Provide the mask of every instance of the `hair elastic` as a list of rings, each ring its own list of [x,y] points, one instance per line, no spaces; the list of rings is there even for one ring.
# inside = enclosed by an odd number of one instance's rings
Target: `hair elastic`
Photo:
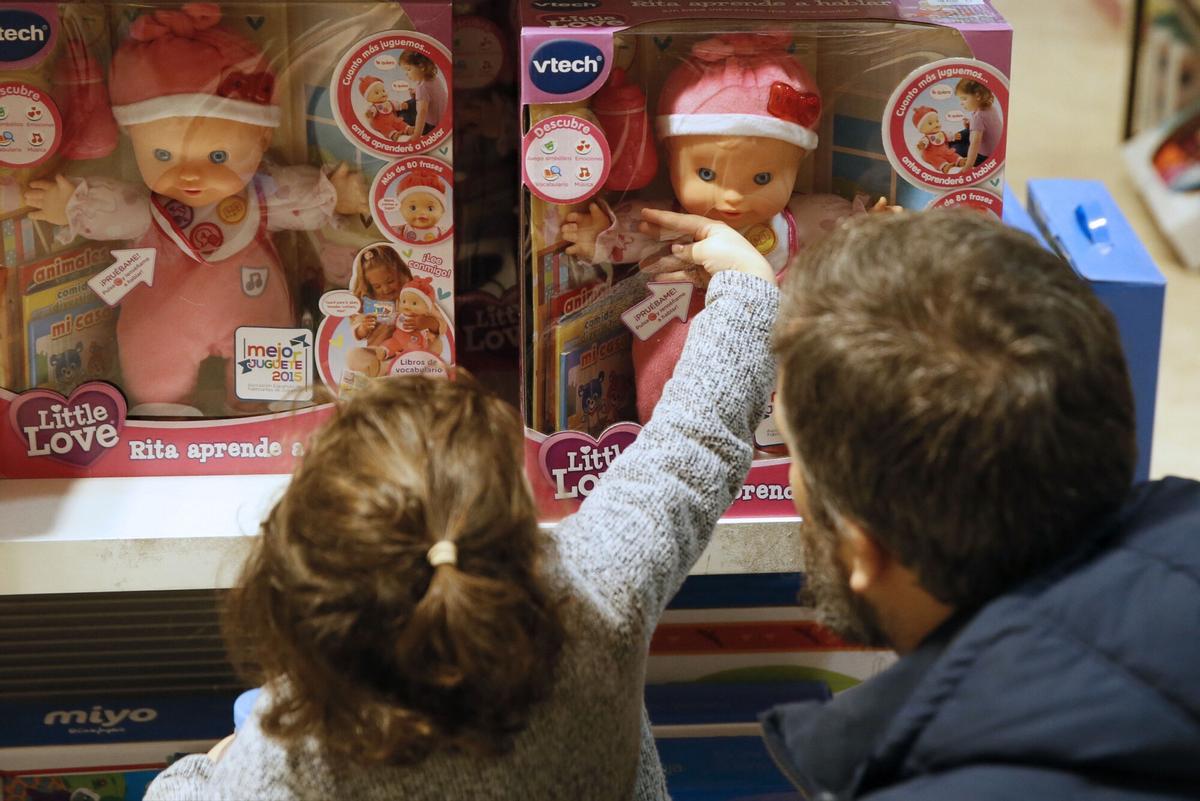
[[[456,544],[448,540],[441,540],[434,544],[427,552],[427,559],[431,566],[436,567],[445,564],[457,565],[457,549]]]

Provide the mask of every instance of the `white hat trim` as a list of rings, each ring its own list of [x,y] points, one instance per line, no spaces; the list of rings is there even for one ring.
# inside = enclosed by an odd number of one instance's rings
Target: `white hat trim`
[[[274,128],[280,125],[281,111],[278,106],[261,104],[243,100],[225,98],[203,93],[166,95],[126,105],[114,106],[112,110],[117,122],[123,126],[141,124],[173,117],[191,117],[218,118],[257,126]]]
[[[660,139],[676,136],[705,135],[719,135],[760,137],[785,141],[807,150],[815,150],[819,140],[815,132],[796,123],[769,116],[748,114],[719,113],[715,114],[674,114],[658,116],[656,122],[657,133]]]

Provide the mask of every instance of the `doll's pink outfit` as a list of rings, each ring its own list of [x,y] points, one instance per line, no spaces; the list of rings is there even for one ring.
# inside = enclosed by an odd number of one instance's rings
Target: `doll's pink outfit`
[[[405,331],[398,324],[388,339],[381,343],[386,350],[388,359],[416,351],[430,351],[437,338],[437,334],[426,330]],[[400,297],[416,295],[427,308],[427,314],[435,314],[434,291],[430,279],[423,277],[413,278],[401,291]]]
[[[952,147],[946,134],[942,130],[932,134],[923,134],[918,141],[917,145],[922,158],[926,163],[940,171],[947,166],[956,166],[961,157]],[[912,119],[914,127],[920,128],[921,122],[930,114],[936,115],[937,111],[931,107],[923,106],[915,109]]]
[[[388,100],[383,102],[369,104],[368,110],[374,111],[369,120],[371,127],[385,138],[397,138],[405,133],[407,125],[397,114],[397,107],[392,101]],[[360,81],[360,92],[364,97],[371,86],[377,83],[384,86],[384,81],[376,76],[369,76]]]
[[[337,196],[332,184],[314,167],[291,167],[255,176],[244,194],[198,209],[136,186],[101,177],[82,180],[68,204],[68,222],[71,233],[98,240],[131,240],[129,247],[155,249],[154,285],[134,288],[121,303],[117,333],[124,388],[133,403],[187,403],[195,389],[198,365],[210,355],[229,360],[227,387],[232,388],[235,332],[241,326],[290,327],[294,320],[288,281],[269,233],[285,229],[308,230],[320,227],[331,219]]]
[[[787,34],[728,34],[696,44],[689,59],[669,75],[660,97],[655,126],[660,140],[675,136],[748,136],[781,140],[810,151],[818,145],[816,130],[821,108],[820,98],[811,75],[787,50],[792,38]],[[778,274],[798,251],[833,228],[839,220],[865,209],[860,199],[852,202],[836,195],[796,195],[768,222],[741,232],[757,247]],[[639,420],[648,421],[683,349],[689,325],[675,319],[647,341],[634,340],[633,349]],[[638,232],[641,209],[654,204],[634,202],[611,208],[601,203],[610,218],[610,226],[597,237],[594,262],[632,263],[666,251],[670,245]],[[689,309],[689,320],[704,307],[705,293],[696,291]]]
[[[130,240],[129,247],[155,250],[154,285],[135,287],[121,303],[117,334],[124,388],[132,403],[189,403],[196,387],[199,364],[211,355],[227,360],[227,390],[233,403],[235,330],[243,326],[288,327],[295,320],[286,275],[269,233],[285,229],[316,229],[331,221],[337,201],[336,190],[317,168],[295,167],[259,172],[240,193],[200,209],[149,191],[146,187],[99,177],[80,181],[67,206],[69,233],[97,240]],[[113,113],[119,123],[128,126],[174,117],[211,117],[270,128],[279,125],[280,110],[273,102],[275,78],[263,54],[251,42],[218,27],[221,12],[215,4],[191,3],[178,10],[150,12],[133,21],[129,38],[114,53],[110,78]]]

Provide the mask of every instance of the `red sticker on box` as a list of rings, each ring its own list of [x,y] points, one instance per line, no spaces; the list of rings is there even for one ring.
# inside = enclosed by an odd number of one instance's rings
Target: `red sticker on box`
[[[883,124],[883,143],[889,160],[896,171],[910,183],[923,189],[946,190],[971,186],[997,177],[1004,164],[1009,87],[1006,77],[990,64],[973,59],[947,59],[924,66],[908,75],[896,88],[886,106]]]
[[[977,187],[972,188],[956,190],[937,198],[928,205],[929,209],[963,207],[993,214],[998,218],[1002,218],[1003,199],[997,195]]]
[[[451,133],[452,111],[450,88],[452,65],[447,50],[433,38],[409,31],[389,31],[371,36],[355,44],[339,63],[333,74],[330,93],[333,116],[345,136],[360,150],[382,159],[394,158],[428,151],[442,143]]]

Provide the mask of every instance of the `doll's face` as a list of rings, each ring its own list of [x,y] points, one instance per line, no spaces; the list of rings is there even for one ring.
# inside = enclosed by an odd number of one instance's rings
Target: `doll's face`
[[[797,146],[780,140],[757,137],[717,136],[681,136],[667,139],[671,179],[677,200],[686,212],[720,220],[740,231],[767,222],[785,208],[792,194],[800,164],[807,151]]]
[[[961,106],[965,111],[972,112],[980,110],[980,103],[978,98],[973,94],[962,92],[957,92],[957,97]]]
[[[931,113],[927,113],[918,123],[918,129],[924,134],[929,135],[937,133],[941,130],[940,120],[937,114]]]
[[[129,126],[128,130],[139,169],[147,186],[155,192],[193,207],[203,207],[239,193],[257,172],[272,135],[272,129],[221,119],[198,117],[172,117],[166,119]]]
[[[410,227],[417,229],[431,228],[440,220],[444,212],[444,208],[440,200],[430,193],[420,192],[414,192],[406,197],[402,204],[402,214]]]
[[[397,305],[397,311],[402,314],[413,315],[420,315],[427,314],[431,311],[428,307],[415,292],[411,291],[400,296]]]
[[[369,289],[369,297],[375,300],[392,301],[396,300],[404,284],[400,276],[396,270],[386,266],[378,266],[366,270],[365,275]]]
[[[365,95],[365,99],[372,104],[376,104],[386,102],[388,98],[387,90],[383,83],[376,82],[371,84],[366,90]]]

